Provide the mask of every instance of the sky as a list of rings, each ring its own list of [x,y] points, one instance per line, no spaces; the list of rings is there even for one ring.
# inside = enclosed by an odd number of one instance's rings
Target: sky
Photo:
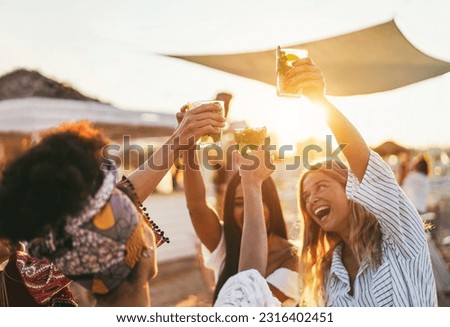
[[[70,84],[83,93],[124,109],[175,113],[186,102],[213,98],[217,92],[228,91],[234,95],[231,105],[230,120],[245,120],[253,126],[267,126],[268,130],[277,133],[281,143],[291,143],[314,136],[319,138],[327,130],[319,114],[304,101],[278,98],[273,86],[166,56],[172,55],[237,53],[273,49],[277,44],[286,45],[308,42],[355,31],[394,19],[400,30],[415,47],[429,56],[450,62],[450,24],[448,17],[450,2],[443,0],[308,0],[247,1],[177,0],[152,1],[138,0],[123,1],[115,0],[0,0],[0,76],[18,68],[34,69],[53,79]],[[445,75],[387,92],[359,96],[330,98],[354,123],[370,145],[377,145],[385,140],[391,139],[410,147],[450,146],[450,138],[446,124],[450,119],[450,74]]]

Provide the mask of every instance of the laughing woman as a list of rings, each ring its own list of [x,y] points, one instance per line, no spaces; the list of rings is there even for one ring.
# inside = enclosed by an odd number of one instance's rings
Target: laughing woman
[[[325,110],[327,123],[337,140],[343,147],[343,152],[349,164],[349,169],[337,160],[317,165],[301,177],[299,188],[299,202],[304,221],[304,233],[300,264],[300,274],[303,279],[302,291],[304,305],[329,306],[437,306],[437,300],[435,283],[423,224],[420,217],[397,183],[394,174],[381,158],[369,148],[357,130],[334,105],[330,103],[325,95],[325,83],[321,72],[310,59],[297,60],[293,69],[288,72],[290,82],[303,89],[303,94]]]

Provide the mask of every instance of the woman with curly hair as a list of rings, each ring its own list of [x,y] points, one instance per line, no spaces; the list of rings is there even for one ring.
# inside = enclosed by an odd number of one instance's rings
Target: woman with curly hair
[[[5,237],[12,242],[23,241],[30,242],[27,249],[33,257],[50,261],[66,276],[80,284],[92,294],[98,306],[150,306],[149,281],[156,273],[156,247],[168,240],[155,224],[150,220],[141,203],[151,194],[177,157],[181,146],[191,144],[202,135],[214,132],[225,124],[223,118],[214,112],[214,107],[202,106],[189,112],[166,143],[153,154],[151,158],[128,177],[118,182],[117,169],[113,163],[103,156],[102,150],[109,142],[101,133],[85,122],[65,124],[45,134],[40,142],[6,167],[0,185],[0,237]],[[2,287],[2,294],[9,298],[8,287]]]

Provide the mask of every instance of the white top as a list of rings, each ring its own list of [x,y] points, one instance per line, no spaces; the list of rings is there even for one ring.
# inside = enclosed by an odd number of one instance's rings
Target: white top
[[[404,180],[402,187],[407,197],[408,197],[419,212],[420,213],[425,213],[427,210],[428,200],[430,192],[430,182],[428,178],[425,174],[415,171],[410,171],[412,172],[408,173]]]
[[[217,299],[214,305],[216,307],[280,307],[281,305],[280,301],[273,296],[266,282],[259,272],[253,268],[249,270],[243,271],[229,278],[220,291]]]
[[[341,252],[342,247],[338,245],[333,254],[331,268],[327,278],[325,290],[327,305],[340,307],[347,306],[437,306],[436,288],[423,223],[417,211],[399,187],[391,170],[375,152],[371,151],[369,163],[361,184],[353,173],[349,172],[346,188],[347,197],[352,200],[362,205],[375,215],[381,225],[382,237],[382,261],[380,266],[376,271],[369,268],[367,262],[362,263],[356,276],[354,284],[353,297],[348,294],[350,287],[348,274],[342,262]]]
[[[271,274],[266,277],[266,282],[272,285],[282,292],[288,297],[294,301],[287,301],[283,305],[289,306],[298,304],[300,300],[299,285],[299,277],[298,272],[282,267],[275,270]],[[211,252],[202,244],[201,248],[205,266],[213,270],[216,283],[222,270],[225,261],[226,251],[226,247],[223,228],[222,226],[221,238],[216,248]]]

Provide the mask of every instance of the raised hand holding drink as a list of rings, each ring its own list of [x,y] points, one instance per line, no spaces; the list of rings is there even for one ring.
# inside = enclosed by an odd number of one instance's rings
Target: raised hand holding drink
[[[203,135],[198,142],[198,143],[201,147],[205,147],[209,145],[215,144],[219,146],[221,145],[222,129],[221,127],[220,129],[218,129],[217,133],[207,134],[209,135]],[[224,115],[224,101],[218,100],[206,100],[202,101],[196,101],[191,103],[190,109],[193,109],[202,105],[209,104],[214,104],[217,106],[217,110],[223,117]]]
[[[248,154],[246,153],[251,150],[252,147],[256,147],[263,144],[266,137],[266,127],[253,128],[250,127],[246,128],[239,128],[234,130],[235,141],[238,146],[242,155]]]
[[[281,97],[301,97],[301,88],[289,84],[285,77],[285,73],[290,70],[294,62],[300,59],[308,57],[308,51],[304,49],[300,49],[282,48],[278,45],[276,52],[276,83],[277,95]]]

